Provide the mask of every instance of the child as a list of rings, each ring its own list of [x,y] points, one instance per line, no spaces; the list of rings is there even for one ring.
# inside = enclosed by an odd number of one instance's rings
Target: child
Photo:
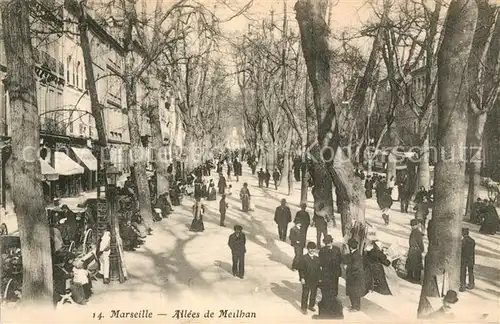
[[[228,195],[230,195],[232,194],[232,185],[230,184],[227,189],[226,197]]]

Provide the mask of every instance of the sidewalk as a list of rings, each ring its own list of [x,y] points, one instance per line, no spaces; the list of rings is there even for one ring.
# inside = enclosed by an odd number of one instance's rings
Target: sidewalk
[[[39,317],[36,322],[93,322],[92,313],[103,314],[102,323],[116,322],[118,319],[110,318],[111,311],[134,312],[145,310],[152,313],[152,318],[145,320],[119,319],[120,322],[161,323],[235,322],[235,318],[219,318],[220,310],[241,311],[245,314],[256,313],[256,318],[235,317],[237,323],[298,323],[311,321],[312,312],[305,316],[300,313],[300,301],[301,287],[297,273],[289,269],[294,253],[290,244],[279,240],[273,218],[274,209],[283,197],[287,200],[293,215],[298,211],[300,198],[300,183],[295,183],[295,190],[291,196],[285,195],[286,188],[270,189],[257,188],[257,181],[245,166],[239,182],[232,181],[233,194],[227,198],[229,208],[226,217],[226,227],[220,227],[218,210],[219,194],[216,201],[203,201],[207,210],[204,218],[205,230],[202,234],[188,231],[192,218],[192,199],[186,198],[170,217],[155,224],[153,236],[147,236],[146,243],[134,252],[125,252],[125,261],[128,272],[128,280],[122,284],[115,282],[105,286],[101,281],[94,283],[94,295],[86,307],[72,307],[68,313],[62,312],[46,321]],[[484,236],[477,233],[477,226],[468,225],[471,229],[471,235],[476,241],[476,290],[459,294],[459,321],[464,322],[480,323],[478,314],[488,314],[485,320],[491,322],[499,322],[500,274],[500,235]],[[361,312],[351,313],[344,309],[345,322],[410,323],[415,321],[421,286],[409,283],[401,279],[399,293],[392,296],[384,296],[371,292],[362,299]],[[409,222],[413,215],[398,213],[398,203],[394,204],[391,214],[391,224],[385,227],[374,199],[367,201],[366,218],[376,227],[378,238],[386,244],[398,244],[404,249],[408,248]],[[226,243],[234,224],[242,224],[246,237],[245,279],[234,278],[231,273],[231,255]],[[245,214],[240,211],[239,189],[246,180],[256,210]],[[351,305],[345,293],[345,281],[340,279],[339,297],[345,308]],[[176,310],[199,313],[199,318],[174,318]],[[19,322],[22,313],[3,314],[5,323],[14,318]],[[338,244],[341,240],[340,228],[328,229]],[[315,241],[316,231],[312,227],[308,232],[308,240]],[[208,319],[203,317],[207,310],[214,312],[214,318]],[[308,209],[311,213],[313,200],[309,193]]]

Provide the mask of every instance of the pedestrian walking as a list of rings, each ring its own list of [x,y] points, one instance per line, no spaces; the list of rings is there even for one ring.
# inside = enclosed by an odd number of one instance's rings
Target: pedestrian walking
[[[459,291],[463,292],[467,289],[473,289],[475,285],[474,282],[474,276],[475,254],[475,240],[470,237],[468,228],[462,228],[462,235],[461,258],[460,281],[460,287]],[[470,284],[466,285],[466,277],[468,273],[469,283]]]
[[[302,286],[301,305],[301,309],[303,314],[307,314],[307,309],[308,309],[314,312],[315,308],[317,291],[320,279],[320,273],[321,271],[319,258],[315,254],[316,244],[313,242],[307,242],[307,254],[303,255],[299,263],[299,276]]]
[[[226,201],[226,195],[224,194],[222,194],[221,199],[219,203],[220,221],[220,225],[221,227],[225,227],[225,221],[226,211],[228,207],[228,205]]]
[[[265,177],[265,173],[261,167],[260,169],[257,173],[258,179],[258,184],[259,188],[262,188],[264,183]]]
[[[291,245],[294,247],[294,260],[293,258],[291,269],[293,270],[297,270],[301,258],[303,254],[303,250],[305,246],[305,242],[302,235],[301,230],[302,225],[301,223],[297,223],[291,228],[289,237]]]
[[[309,214],[306,210],[307,204],[302,202],[300,206],[301,210],[297,212],[294,220],[294,224],[301,223],[301,233],[303,237],[303,241],[305,242],[306,241],[308,228],[309,227],[311,223],[311,219]]]
[[[331,235],[326,235],[323,241],[325,246],[320,249],[319,254],[321,269],[322,294],[330,294],[337,298],[338,294],[338,288],[339,278],[342,273],[341,271],[342,255],[341,251],[339,247],[333,245],[333,239]]]
[[[317,245],[319,249],[321,246],[321,237],[325,238],[328,233],[327,224],[329,220],[329,216],[327,212],[324,208],[324,204],[320,203],[317,208],[317,209],[314,214],[313,219],[313,224],[316,228],[316,231]]]
[[[203,232],[204,230],[203,216],[205,212],[205,208],[203,204],[201,203],[201,199],[196,197],[196,201],[192,208],[193,214],[193,220],[192,222],[189,230],[195,232]]]
[[[248,184],[246,182],[243,184],[243,188],[240,191],[240,198],[242,202],[242,210],[243,212],[247,212],[249,211],[250,201],[250,193],[248,188]]]
[[[279,181],[280,181],[280,176],[281,176],[279,171],[277,170],[279,169],[275,169],[273,173],[273,177],[275,188],[275,190],[277,190]]]
[[[282,241],[286,241],[286,238],[288,230],[288,225],[291,221],[291,212],[289,208],[286,204],[287,203],[285,199],[281,199],[281,205],[277,207],[275,211],[274,220],[278,227],[278,231],[279,239]]]
[[[230,183],[231,179],[231,169],[232,171],[231,162],[230,164],[229,160],[227,160],[227,181],[229,181]]]
[[[269,188],[269,183],[271,176],[271,175],[268,169],[266,169],[264,178],[266,186],[266,188]]]
[[[373,188],[373,181],[371,177],[372,176],[368,176],[365,182],[365,186],[364,184],[365,190],[365,195],[367,199],[368,199],[372,198]]]
[[[228,245],[230,247],[232,255],[232,270],[233,276],[236,276],[243,280],[244,277],[244,266],[245,262],[244,262],[246,250],[246,239],[245,234],[241,232],[243,229],[241,225],[234,225],[234,232],[229,236]]]
[[[226,180],[222,173],[223,172],[219,173],[219,179],[218,184],[219,194],[224,194],[227,186]]]
[[[410,223],[412,230],[409,237],[409,249],[406,263],[407,277],[409,281],[414,282],[420,283],[421,276],[421,272],[423,268],[422,254],[424,250],[423,235],[419,228],[419,221],[413,218]]]
[[[362,256],[358,250],[358,243],[356,239],[350,238],[347,243],[349,249],[349,253],[343,257],[343,263],[346,264],[346,294],[349,298],[351,303],[351,311],[356,312],[360,310],[361,306],[361,298],[366,294],[365,279]]]

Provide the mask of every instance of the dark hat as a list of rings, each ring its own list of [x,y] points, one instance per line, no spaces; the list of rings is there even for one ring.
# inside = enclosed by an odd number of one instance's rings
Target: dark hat
[[[321,209],[325,207],[324,203],[319,203],[318,208]]]
[[[443,301],[447,303],[452,304],[456,303],[458,301],[457,292],[453,290],[448,290],[443,300]]]
[[[415,226],[419,224],[419,221],[417,219],[413,219],[410,221],[410,225],[413,226]]]
[[[303,206],[303,208],[307,207],[307,204],[305,203],[301,203],[300,205],[301,209]]]
[[[235,225],[234,228],[235,231],[242,231],[242,226],[240,225]]]
[[[333,239],[331,235],[326,235],[323,240],[324,243],[327,244],[332,243],[333,241]]]
[[[462,228],[462,235],[469,235],[469,228]]]
[[[286,199],[281,199],[281,203],[286,203],[287,202]]]
[[[347,243],[347,244],[349,248],[356,249],[358,246],[358,241],[356,239],[352,238],[350,238]]]
[[[316,248],[316,244],[313,242],[308,242],[306,247],[308,248],[306,249],[314,249]]]

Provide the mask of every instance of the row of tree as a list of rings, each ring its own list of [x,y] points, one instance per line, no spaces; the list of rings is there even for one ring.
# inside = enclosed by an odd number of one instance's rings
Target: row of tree
[[[141,11],[137,0],[119,0],[89,7],[86,0],[80,1],[66,0],[61,7],[35,6],[37,1],[15,0],[2,2],[2,29],[8,73],[5,82],[6,89],[9,93],[12,129],[12,154],[7,166],[12,169],[12,195],[21,239],[23,268],[23,303],[52,304],[53,290],[51,249],[48,219],[46,215],[41,183],[41,168],[37,158],[30,159],[25,156],[25,147],[35,148],[34,152],[38,152],[40,123],[37,102],[34,50],[31,39],[41,32],[33,29],[34,21],[41,21],[53,27],[47,32],[59,36],[72,32],[66,26],[76,25],[77,35],[83,54],[87,89],[86,93],[90,98],[92,115],[95,121],[98,137],[97,145],[107,150],[108,144],[104,120],[102,99],[97,90],[98,81],[94,69],[92,22],[96,22],[117,40],[123,48],[123,67],[113,76],[122,81],[125,91],[131,152],[139,152],[142,147],[140,125],[143,115],[150,118],[154,148],[157,152],[166,145],[162,131],[163,118],[160,105],[174,103],[176,111],[180,115],[185,134],[187,172],[202,161],[212,143],[223,142],[223,126],[230,122],[230,112],[234,102],[230,93],[230,75],[220,56],[215,55],[221,33],[219,27],[220,22],[212,10],[195,1],[181,0],[166,5],[158,1],[150,12]],[[147,226],[152,227],[151,199],[146,172],[146,160],[133,158],[133,175],[137,184],[141,214]],[[168,192],[167,159],[157,156],[156,163],[158,194]],[[60,12],[63,8],[70,14],[66,16],[50,14]],[[138,98],[138,88],[142,89],[142,96]],[[56,18],[59,23],[51,24]]]

